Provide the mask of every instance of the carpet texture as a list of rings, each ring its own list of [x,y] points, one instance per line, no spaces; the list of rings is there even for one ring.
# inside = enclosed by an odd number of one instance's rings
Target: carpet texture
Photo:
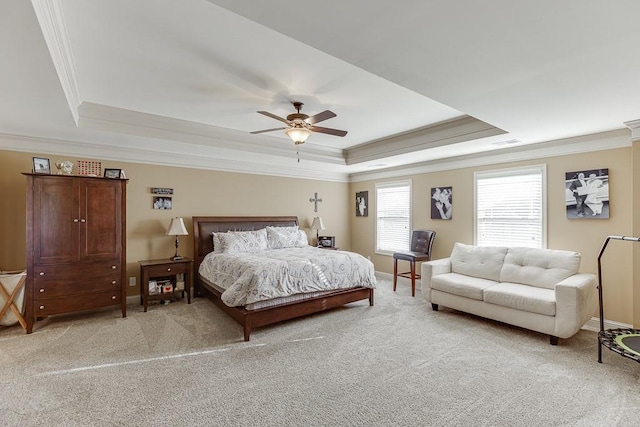
[[[528,426],[636,426],[640,417],[640,365],[604,349],[603,364],[597,364],[597,333],[584,330],[552,347],[547,336],[443,308],[435,313],[418,292],[414,299],[405,280],[394,294],[388,275],[380,275],[374,308],[365,301],[327,312],[254,330],[249,343],[242,342],[242,328],[206,299],[151,306],[146,314],[139,305],[128,306],[128,318],[120,318],[118,309],[38,321],[31,336],[18,327],[0,328],[0,420],[2,425],[176,426],[181,425],[222,426]]]

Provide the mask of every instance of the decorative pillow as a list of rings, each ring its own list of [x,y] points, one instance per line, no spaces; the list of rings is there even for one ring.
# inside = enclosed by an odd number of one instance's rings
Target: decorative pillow
[[[229,253],[258,252],[267,250],[267,233],[265,229],[260,230],[236,232],[218,233],[213,233],[214,245],[214,253]],[[216,246],[216,239],[218,244]]]
[[[308,241],[305,231],[299,230],[297,226],[291,227],[274,227],[266,226],[268,245],[269,249],[276,249],[308,246]]]

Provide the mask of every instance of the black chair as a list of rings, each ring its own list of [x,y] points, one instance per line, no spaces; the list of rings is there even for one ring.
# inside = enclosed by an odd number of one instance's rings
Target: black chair
[[[393,254],[394,262],[394,275],[393,290],[396,291],[397,279],[398,276],[412,279],[411,280],[412,292],[412,296],[415,296],[415,280],[421,278],[421,274],[416,274],[416,262],[430,261],[432,247],[436,232],[432,230],[413,230],[412,235],[410,251],[396,252]],[[410,262],[410,271],[402,273],[398,273],[398,259]]]

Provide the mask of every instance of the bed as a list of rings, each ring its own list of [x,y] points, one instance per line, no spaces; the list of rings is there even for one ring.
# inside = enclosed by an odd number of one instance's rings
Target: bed
[[[241,325],[244,329],[244,340],[249,341],[252,329],[263,326],[320,312],[342,306],[349,303],[368,299],[370,307],[374,304],[374,285],[358,286],[333,290],[323,290],[302,296],[298,295],[291,299],[279,300],[270,303],[241,306],[231,306],[224,303],[223,296],[224,290],[211,279],[207,279],[200,274],[201,266],[208,254],[214,251],[213,233],[222,233],[230,231],[254,231],[264,229],[268,227],[292,227],[298,225],[298,219],[294,216],[243,217],[231,216],[219,217],[199,216],[193,217],[194,241],[195,282],[194,291],[196,296],[206,297]],[[313,249],[318,251],[337,252],[324,249]]]

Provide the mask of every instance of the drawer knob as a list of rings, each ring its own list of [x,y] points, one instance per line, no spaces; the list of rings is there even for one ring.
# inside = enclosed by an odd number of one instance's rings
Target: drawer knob
[[[171,270],[171,268],[167,268],[167,271],[170,272]]]
[[[114,265],[110,268],[114,269],[118,268]]]
[[[46,291],[44,290],[46,289],[43,288],[39,289],[40,294],[41,293],[44,293]]]
[[[45,272],[40,272],[39,274],[40,276],[44,276],[45,274]]]
[[[74,219],[73,221],[74,223],[78,223],[80,221],[78,219]]]
[[[114,279],[114,281],[112,281],[112,284],[115,285],[117,283]]]
[[[86,219],[81,219],[80,222],[82,223],[86,223]]]
[[[115,300],[116,298],[115,294],[114,296],[111,297],[112,300]]]
[[[41,309],[39,310],[42,310],[46,307],[43,305],[42,304],[39,308]]]

